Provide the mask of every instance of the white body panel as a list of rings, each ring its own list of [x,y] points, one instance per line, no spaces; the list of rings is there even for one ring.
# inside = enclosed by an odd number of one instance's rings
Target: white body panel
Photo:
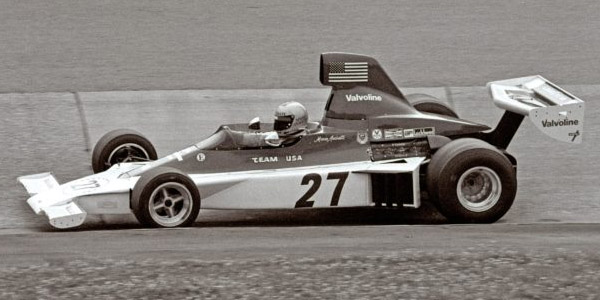
[[[334,190],[339,181],[334,179],[327,180],[328,174],[336,172],[348,172],[348,176],[342,189],[338,206],[368,206],[370,197],[370,180],[367,174],[352,173],[356,170],[364,170],[370,162],[300,168],[280,169],[252,172],[248,172],[201,175],[191,175],[199,187],[201,195],[213,179],[217,182],[235,179],[236,183],[214,194],[202,198],[202,207],[212,209],[272,209],[294,208],[298,200],[307,193],[310,188],[317,183],[312,182],[302,185],[302,179],[309,174],[318,174],[320,181],[319,187],[308,201],[313,202],[312,207],[331,207],[331,201]]]
[[[297,207],[304,197],[303,207],[351,207],[372,205],[371,173],[412,173],[415,196],[413,207],[419,207],[419,168],[425,158],[418,157],[376,162],[369,161],[305,167],[224,173],[194,174],[189,175],[198,187],[201,196],[202,208],[215,209],[291,209]],[[32,195],[27,202],[37,214],[46,214],[54,227],[67,228],[81,225],[88,214],[130,214],[130,192],[140,177],[120,176],[128,172],[141,168],[145,163],[123,163],[115,166],[104,172],[59,185],[50,173],[46,173],[24,176],[18,179]]]

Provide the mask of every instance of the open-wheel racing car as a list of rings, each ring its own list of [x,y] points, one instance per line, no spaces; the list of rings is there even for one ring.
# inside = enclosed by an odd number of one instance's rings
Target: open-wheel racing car
[[[69,228],[81,225],[88,214],[133,214],[146,227],[173,227],[190,225],[195,221],[201,208],[218,209],[286,209],[320,207],[355,207],[362,206],[419,208],[422,201],[431,201],[450,222],[471,223],[489,223],[500,219],[512,205],[517,190],[516,159],[505,150],[526,115],[541,131],[561,141],[579,143],[582,137],[584,102],[575,96],[540,76],[525,77],[487,83],[493,100],[505,113],[495,128],[460,119],[451,108],[431,96],[422,94],[404,95],[389,78],[375,59],[367,56],[343,53],[323,53],[320,64],[320,81],[332,88],[321,122],[308,122],[303,134],[282,144],[276,130],[283,128],[280,120],[263,124],[256,120],[246,124],[223,125],[208,139],[159,159],[151,142],[135,131],[121,129],[107,133],[95,146],[92,157],[92,164],[95,174],[60,185],[50,173],[35,174],[18,178],[31,196],[27,201],[36,214],[46,214],[54,228]],[[262,136],[267,145],[244,142]]]

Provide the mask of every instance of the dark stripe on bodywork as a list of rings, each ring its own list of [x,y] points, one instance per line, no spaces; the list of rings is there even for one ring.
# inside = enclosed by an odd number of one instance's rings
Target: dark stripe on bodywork
[[[357,132],[329,131],[303,136],[299,142],[287,147],[266,148],[235,150],[198,150],[186,155],[181,161],[176,160],[168,163],[167,166],[173,167],[185,172],[193,174],[229,172],[241,171],[263,170],[322,165],[370,160],[368,149],[368,143],[360,144],[357,140]],[[202,161],[198,160],[199,153],[203,154]]]

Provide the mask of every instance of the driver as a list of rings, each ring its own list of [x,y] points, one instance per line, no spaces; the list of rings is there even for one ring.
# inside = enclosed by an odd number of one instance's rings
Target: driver
[[[275,111],[274,129],[278,134],[282,144],[289,143],[297,138],[306,134],[306,132],[308,121],[308,114],[306,109],[302,104],[292,101],[279,105]]]
[[[308,119],[308,114],[306,108],[298,102],[293,101],[284,103],[278,106],[274,114],[274,131],[268,132],[244,132],[230,129],[229,127],[225,127],[232,138],[236,147],[248,147],[252,148],[269,146],[276,147],[283,145],[288,145],[294,142],[307,133]]]

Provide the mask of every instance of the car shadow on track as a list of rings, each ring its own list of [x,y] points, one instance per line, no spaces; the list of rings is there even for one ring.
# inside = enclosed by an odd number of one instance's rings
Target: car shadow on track
[[[202,219],[202,213],[194,226],[197,227],[228,227],[261,226],[281,227],[292,226],[333,226],[389,225],[438,224],[447,222],[445,218],[438,213],[435,209],[425,207],[417,210],[406,209],[364,208],[333,208],[313,209],[291,210],[268,210],[246,211],[235,213],[229,212],[225,213],[221,212],[215,212],[210,218]]]
[[[373,207],[345,208],[290,209],[272,210],[202,210],[197,220],[192,227],[196,228],[237,227],[290,227],[313,226],[358,226],[381,225],[429,225],[444,224],[448,221],[431,205],[424,203],[420,209],[398,208],[377,208]],[[86,221],[82,226],[67,231],[117,230],[138,229],[143,228],[133,216],[117,217],[113,216]],[[66,231],[48,227],[40,231]]]

